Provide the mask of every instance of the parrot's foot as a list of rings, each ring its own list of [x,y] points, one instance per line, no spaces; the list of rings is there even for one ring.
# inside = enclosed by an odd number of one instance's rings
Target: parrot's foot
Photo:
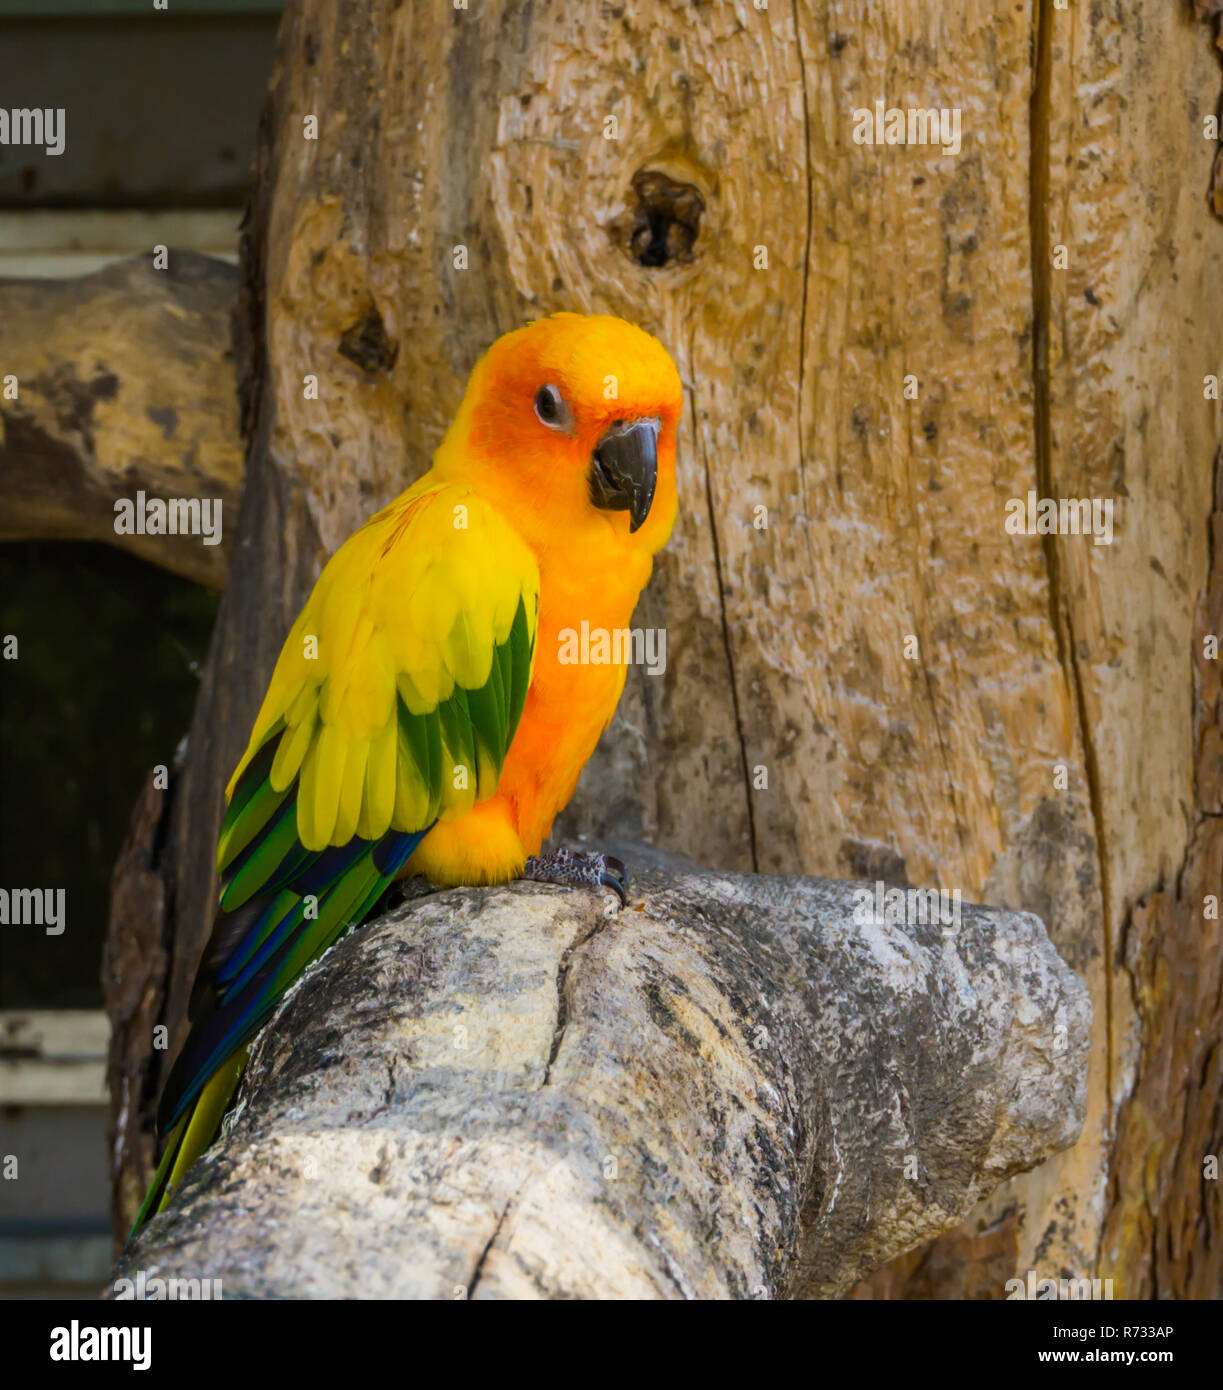
[[[528,857],[521,878],[528,880],[567,886],[578,886],[596,889],[610,887],[618,896],[622,907],[627,905],[627,891],[628,875],[624,863],[616,858],[597,853],[571,850],[562,848],[542,855]]]

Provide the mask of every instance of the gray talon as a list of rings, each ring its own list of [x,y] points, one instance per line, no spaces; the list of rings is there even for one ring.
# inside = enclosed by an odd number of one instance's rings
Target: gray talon
[[[595,889],[610,888],[617,894],[622,907],[627,905],[627,870],[622,861],[617,858],[596,853],[560,849],[543,855],[530,857],[526,862],[522,876],[526,880],[552,883],[564,886],[579,886]]]

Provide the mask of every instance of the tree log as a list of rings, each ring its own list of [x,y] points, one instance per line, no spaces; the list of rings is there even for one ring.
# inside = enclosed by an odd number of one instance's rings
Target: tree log
[[[16,377],[16,399],[0,385],[0,486],[5,502],[0,539],[102,540],[215,589],[225,583],[227,539],[236,529],[244,463],[232,342],[232,316],[237,297],[237,270],[224,262],[189,252],[172,251],[165,270],[154,270],[151,257],[136,258],[72,280],[0,280],[0,379]],[[196,535],[116,534],[115,501],[144,491],[148,499],[208,499],[221,505],[221,542],[207,545]]]
[[[1084,985],[1058,957],[1036,916],[967,906],[958,923],[898,926],[856,918],[855,885],[811,879],[704,873],[630,847],[621,851],[637,871],[627,911],[589,894],[520,883],[496,890],[455,890],[408,903],[337,945],[290,994],[256,1044],[230,1132],[195,1167],[168,1210],[127,1250],[117,1274],[220,1279],[224,1296],[348,1298],[661,1298],[836,1297],[885,1260],[961,1221],[984,1192],[1074,1141],[1084,1121],[1091,1008]]]

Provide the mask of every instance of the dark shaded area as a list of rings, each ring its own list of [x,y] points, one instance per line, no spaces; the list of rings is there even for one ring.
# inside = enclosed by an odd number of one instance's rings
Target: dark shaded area
[[[172,766],[176,747],[188,727],[219,596],[103,545],[41,543],[0,545],[0,644],[15,634],[19,656],[0,662],[0,887],[64,888],[66,895],[66,931],[51,937],[36,926],[0,926],[0,1008],[100,1007],[99,967],[107,920],[110,875],[138,792],[154,764]]]
[[[255,135],[279,17],[269,6],[251,5],[255,13],[200,15],[189,5],[154,14],[150,0],[141,14],[4,19],[4,36],[0,48],[0,91],[5,109],[64,109],[64,149],[56,156],[38,146],[0,145],[0,207],[196,207],[240,204],[248,184]]]
[[[686,262],[693,260],[693,249],[699,232],[700,218],[705,209],[704,199],[695,186],[677,181],[658,171],[642,169],[634,175],[631,186],[637,205],[632,209],[633,223],[629,238],[629,253],[642,267],[659,268],[675,262]]]
[[[388,372],[394,365],[398,355],[398,343],[389,340],[382,318],[376,306],[371,303],[360,321],[348,327],[343,334],[337,351],[369,374]]]

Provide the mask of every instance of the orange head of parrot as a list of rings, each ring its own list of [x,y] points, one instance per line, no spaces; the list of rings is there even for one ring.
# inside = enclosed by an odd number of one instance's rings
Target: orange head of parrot
[[[559,313],[502,336],[490,347],[472,372],[462,406],[434,463],[448,478],[467,480],[499,503],[527,537],[545,545],[598,543],[614,537],[651,555],[666,542],[676,518],[676,432],[682,408],[682,386],[676,368],[663,346],[645,331],[616,317]]]

